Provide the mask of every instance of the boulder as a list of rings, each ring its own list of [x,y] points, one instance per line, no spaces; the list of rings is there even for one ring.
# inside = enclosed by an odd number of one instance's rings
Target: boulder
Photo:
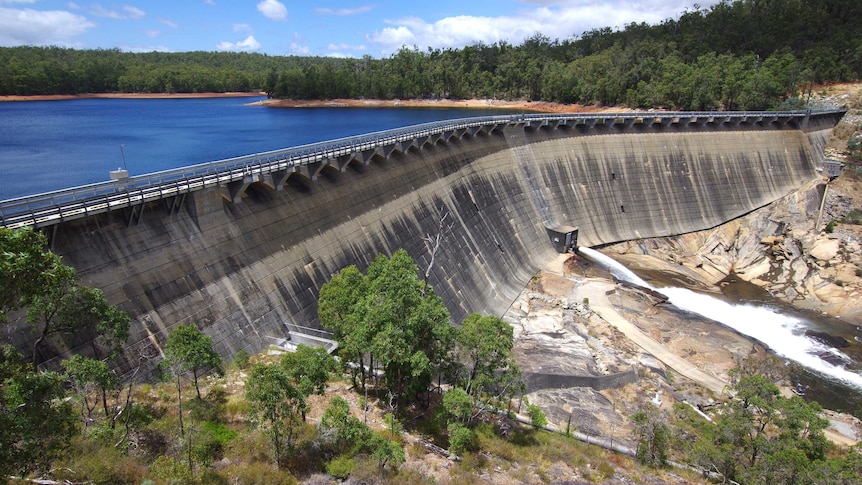
[[[813,293],[820,301],[827,303],[835,303],[844,300],[845,296],[844,288],[833,283],[829,283],[821,287],[814,289]]]
[[[837,255],[840,248],[840,242],[836,239],[826,239],[818,238],[813,243],[808,252],[810,256],[821,261],[828,261],[834,259]]]

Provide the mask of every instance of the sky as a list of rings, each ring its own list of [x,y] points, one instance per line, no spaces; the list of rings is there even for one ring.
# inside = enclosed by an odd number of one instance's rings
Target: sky
[[[537,33],[559,40],[574,38],[591,29],[606,27],[620,29],[632,22],[658,23],[668,18],[675,18],[698,2],[703,9],[718,1],[660,0],[434,0],[430,2],[395,0],[323,0],[319,1],[275,0],[140,0],[118,1],[0,0],[0,46],[57,46],[81,49],[118,49],[128,52],[240,51],[279,55],[386,58],[403,46],[425,49],[459,48],[479,42],[488,44],[503,41],[516,45]]]

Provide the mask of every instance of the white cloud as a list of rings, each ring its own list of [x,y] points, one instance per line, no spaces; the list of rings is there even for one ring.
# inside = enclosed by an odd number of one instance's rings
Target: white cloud
[[[203,0],[203,3],[207,5],[215,6],[216,4],[214,0]]]
[[[4,46],[27,45],[70,45],[75,37],[83,34],[95,25],[83,16],[64,11],[40,11],[29,9],[0,8],[0,45]]]
[[[144,30],[144,34],[148,37],[154,38],[158,37],[162,35],[162,31],[158,30]]]
[[[370,4],[352,8],[342,8],[338,9],[326,8],[315,8],[315,12],[319,14],[325,15],[348,16],[355,15],[363,13],[370,11],[375,8],[375,5]]]
[[[254,52],[260,50],[262,46],[254,37],[250,35],[245,39],[236,43],[224,41],[220,42],[216,47],[218,50],[225,51],[233,51]]]
[[[342,59],[346,59],[350,58],[351,59],[356,58],[356,56],[352,54],[340,52],[329,52],[331,53],[327,53],[325,57],[335,58]]]
[[[254,29],[248,24],[244,23],[240,23],[238,24],[234,24],[232,28],[234,32],[244,32],[242,31],[250,32]]]
[[[452,16],[429,22],[419,17],[410,17],[385,21],[390,25],[368,36],[369,42],[380,46],[384,52],[394,52],[402,46],[417,46],[421,49],[430,46],[442,48],[451,47],[457,48],[479,42],[488,44],[500,41],[518,44],[538,32],[552,39],[572,38],[592,29],[606,27],[621,29],[631,22],[657,23],[667,18],[677,16],[692,2],[681,0],[644,0],[640,1],[618,0],[602,3],[580,0],[523,0],[521,2],[536,6],[522,9],[513,15],[501,16]],[[717,2],[705,0],[700,3],[703,7]]]
[[[122,45],[118,47],[121,51],[128,52],[136,53],[159,52],[172,52],[172,50],[165,46],[160,45],[152,46],[136,46]]]
[[[289,52],[295,55],[304,56],[309,55],[311,51],[309,47],[292,42],[288,47]]]
[[[125,11],[128,18],[136,20],[142,18],[147,14],[145,12],[133,6],[126,5],[121,8]]]
[[[257,4],[257,10],[269,19],[277,21],[285,20],[287,18],[288,12],[285,5],[276,0],[264,0]]]
[[[343,44],[329,44],[326,50],[335,51],[352,50],[359,51],[363,51],[367,49],[365,45],[355,45],[347,44],[341,43]]]
[[[119,10],[106,8],[99,4],[91,4],[88,8],[89,13],[96,16],[120,20],[129,20],[127,19],[137,20],[143,18],[146,14],[145,12],[135,7],[127,5],[122,6]],[[78,4],[70,4],[70,8],[79,8]]]
[[[168,19],[164,18],[159,18],[158,21],[164,25],[165,25],[171,28],[176,29],[178,28],[178,24]]]
[[[4,4],[19,3],[28,4],[35,3],[36,0],[0,0],[0,4]]]

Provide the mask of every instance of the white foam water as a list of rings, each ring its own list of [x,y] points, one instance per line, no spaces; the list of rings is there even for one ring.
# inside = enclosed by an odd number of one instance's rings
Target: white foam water
[[[793,316],[783,314],[768,307],[749,304],[732,304],[711,296],[695,292],[687,289],[670,287],[656,288],[646,282],[616,260],[589,248],[580,247],[579,253],[605,268],[618,279],[654,290],[667,296],[671,304],[682,310],[697,314],[720,323],[740,333],[763,343],[778,355],[793,361],[819,374],[862,389],[862,375],[846,368],[823,359],[821,355],[830,354],[846,362],[851,362],[851,359],[841,352],[803,334],[806,326],[804,321]]]

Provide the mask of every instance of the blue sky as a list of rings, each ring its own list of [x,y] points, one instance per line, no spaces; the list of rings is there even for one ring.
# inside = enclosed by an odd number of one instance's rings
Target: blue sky
[[[478,42],[491,43],[503,40],[517,45],[537,31],[553,39],[572,38],[590,29],[604,27],[621,28],[632,21],[653,23],[676,17],[696,3],[706,7],[718,2],[679,0],[487,0],[411,2],[388,0],[329,0],[315,1],[265,0],[234,1],[222,0],[147,0],[113,1],[0,0],[0,46],[51,45],[84,49],[115,48],[130,52],[233,51],[257,52],[272,55],[304,55],[346,57],[386,57],[405,45],[409,47],[458,48]]]

